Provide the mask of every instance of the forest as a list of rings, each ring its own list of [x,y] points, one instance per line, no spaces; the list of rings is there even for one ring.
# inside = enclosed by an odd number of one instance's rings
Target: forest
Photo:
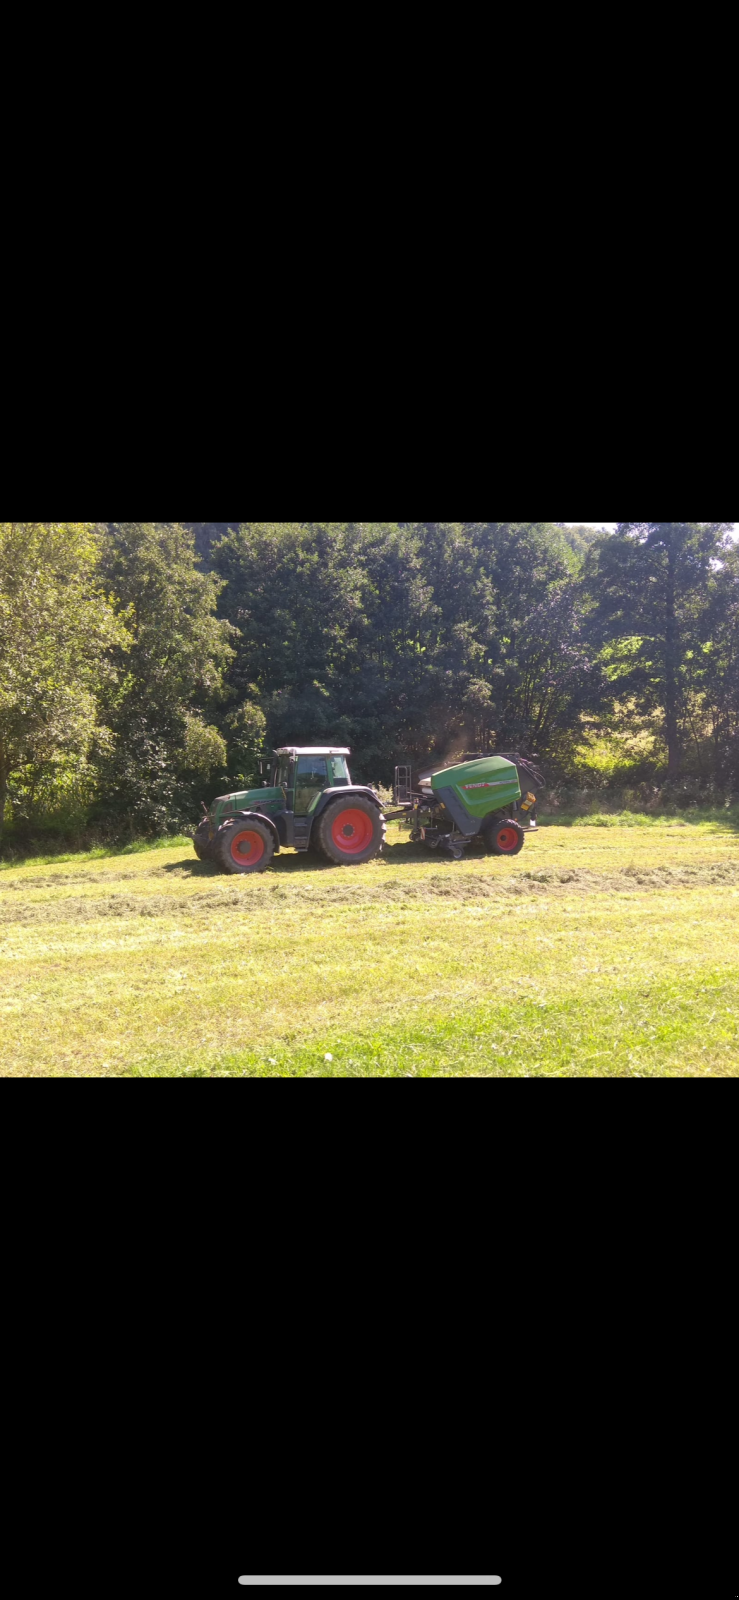
[[[255,781],[259,754],[284,742],[348,744],[356,779],[387,787],[397,762],[443,762],[464,751],[503,749],[539,757],[551,794],[658,796],[675,804],[728,803],[739,788],[739,551],[728,523],[621,523],[613,533],[539,522],[250,522],[242,523],[0,523],[0,834],[6,851],[38,840],[153,839],[194,825],[203,799]]]

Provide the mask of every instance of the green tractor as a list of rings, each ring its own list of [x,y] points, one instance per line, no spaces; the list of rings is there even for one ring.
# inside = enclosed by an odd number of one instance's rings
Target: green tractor
[[[268,769],[261,788],[218,797],[204,816],[192,842],[200,860],[212,860],[228,873],[248,874],[265,871],[283,846],[301,851],[312,850],[330,862],[341,865],[358,865],[377,857],[383,846],[386,830],[384,812],[379,797],[373,788],[352,784],[347,762],[350,750],[336,747],[287,747],[276,751],[266,764]]]
[[[410,839],[460,859],[464,849],[479,842],[492,854],[514,856],[522,849],[526,832],[535,828],[536,796],[543,786],[540,771],[517,755],[468,756],[452,766],[420,776],[414,789],[410,767],[396,767],[394,798],[397,809],[386,814],[375,789],[352,783],[347,763],[350,750],[336,747],[285,747],[266,762],[267,771],[260,788],[218,797],[204,816],[193,840],[198,859],[214,861],[224,872],[243,874],[265,871],[282,847],[314,852],[335,865],[359,865],[378,856],[384,845],[387,819],[401,817],[410,821]]]

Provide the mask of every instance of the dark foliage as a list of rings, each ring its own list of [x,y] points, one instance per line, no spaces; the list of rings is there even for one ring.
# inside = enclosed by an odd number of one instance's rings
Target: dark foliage
[[[349,744],[357,778],[388,784],[399,760],[422,768],[469,750],[506,749],[540,760],[549,782],[587,783],[589,754],[599,745],[622,754],[590,766],[594,782],[649,783],[667,778],[683,792],[739,788],[739,558],[727,524],[623,523],[613,535],[550,523],[253,523],[63,525],[0,524],[0,639],[8,666],[0,692],[0,791],[7,791],[6,823],[30,827],[43,810],[120,832],[163,832],[196,818],[199,799],[257,779],[259,754],[283,742]],[[48,684],[48,705],[28,699],[35,683]],[[24,741],[15,730],[23,705],[33,702],[33,718],[23,713]],[[35,548],[55,551],[54,562],[35,562]]]
[[[221,583],[215,577],[200,570],[191,533],[178,524],[123,524],[107,524],[103,546],[102,577],[126,617],[132,643],[117,652],[116,686],[104,708],[105,720],[113,736],[110,751],[99,763],[99,797],[92,820],[124,823],[132,831],[163,831],[180,825],[193,811],[196,772],[188,767],[188,752],[193,746],[192,721],[200,722],[221,698],[223,675],[231,657],[228,624],[215,616]]]

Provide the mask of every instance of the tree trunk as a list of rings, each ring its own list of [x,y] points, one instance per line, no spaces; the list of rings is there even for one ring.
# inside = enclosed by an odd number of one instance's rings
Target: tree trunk
[[[665,637],[665,710],[666,735],[668,750],[668,777],[677,777],[680,769],[680,751],[678,721],[678,683],[679,649],[675,600],[676,578],[676,545],[674,533],[669,533],[667,541],[667,581]]]

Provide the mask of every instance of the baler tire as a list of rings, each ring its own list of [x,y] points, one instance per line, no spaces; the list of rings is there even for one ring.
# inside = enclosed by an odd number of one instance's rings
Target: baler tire
[[[266,824],[250,819],[237,819],[223,824],[216,835],[214,856],[222,870],[230,874],[249,875],[266,871],[272,862],[275,846],[271,830]]]
[[[312,830],[312,845],[329,863],[345,866],[360,865],[380,855],[385,842],[386,828],[384,813],[375,805],[361,796],[350,795],[327,806]]]
[[[518,855],[523,848],[525,841],[525,831],[517,820],[508,818],[503,820],[499,820],[484,830],[486,847],[489,854],[500,856],[510,857]]]

